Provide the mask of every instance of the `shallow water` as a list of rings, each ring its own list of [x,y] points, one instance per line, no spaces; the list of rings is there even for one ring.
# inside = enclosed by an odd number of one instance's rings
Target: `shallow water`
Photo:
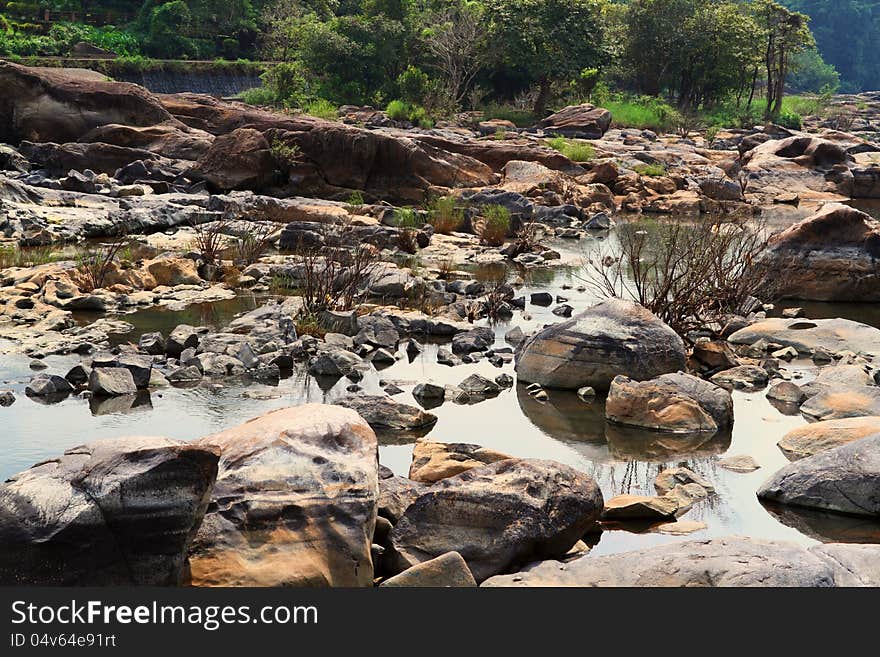
[[[645,527],[603,532],[593,550],[598,554],[618,552],[667,542],[734,534],[807,543],[836,540],[880,542],[880,524],[839,516],[799,512],[780,518],[759,503],[754,493],[763,481],[788,462],[775,444],[787,431],[806,423],[799,414],[785,414],[770,404],[764,392],[735,392],[735,424],[731,436],[688,438],[655,433],[626,431],[606,424],[601,400],[587,405],[572,394],[549,391],[550,401],[539,404],[520,385],[490,400],[470,406],[447,403],[431,410],[439,420],[428,436],[437,441],[477,443],[515,456],[556,460],[595,476],[606,498],[625,493],[654,495],[654,476],[667,467],[684,465],[706,477],[716,487],[716,495],[696,505],[681,518],[704,522],[708,527],[687,536],[664,535]],[[231,381],[189,389],[169,388],[134,397],[97,402],[74,397],[46,406],[25,397],[23,390],[33,373],[26,357],[4,356],[0,362],[0,388],[14,390],[18,399],[12,407],[0,409],[0,477],[6,477],[85,442],[124,435],[161,435],[188,441],[238,424],[273,409],[309,402],[331,402],[346,393],[347,380],[319,381],[300,373],[282,380],[279,386],[245,385]],[[499,369],[486,361],[450,368],[436,364],[437,344],[425,344],[424,352],[410,363],[402,343],[396,364],[367,376],[361,383],[365,393],[380,394],[380,380],[395,382],[406,391],[394,399],[415,405],[411,390],[420,381],[455,385],[474,372],[493,378],[503,372],[514,374],[512,362]],[[137,329],[116,341],[136,341],[140,333],[159,330],[166,334],[179,323],[222,327],[237,313],[255,308],[262,300],[246,294],[232,301],[194,306],[179,312],[151,309],[122,317]],[[575,268],[530,270],[518,295],[544,290],[565,296],[577,312],[596,302],[591,290],[561,289],[581,285]],[[380,461],[402,476],[408,473],[414,435],[381,435]],[[809,316],[844,316],[880,325],[876,308],[851,304],[790,304],[805,307]],[[724,455],[752,455],[762,467],[752,474],[735,474],[716,465]],[[518,313],[515,323],[526,331],[560,320],[547,307],[527,306],[528,320]],[[576,243],[553,243],[570,262],[581,251],[589,252],[602,243],[592,239]],[[49,372],[63,374],[78,360],[76,356],[46,358]],[[788,369],[810,379],[815,368],[806,361],[789,364]],[[495,326],[499,347],[510,325]]]

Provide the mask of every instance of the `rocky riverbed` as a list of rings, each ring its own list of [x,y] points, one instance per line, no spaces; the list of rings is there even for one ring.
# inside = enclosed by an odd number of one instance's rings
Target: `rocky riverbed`
[[[531,131],[499,132],[500,125],[448,125],[432,131],[409,130],[352,107],[340,123],[285,115],[191,94],[155,96],[137,87],[0,63],[0,79],[17,91],[0,102],[0,221],[3,234],[23,257],[0,271],[0,475],[1,581],[50,584],[301,585],[880,585],[880,472],[876,460],[880,420],[880,321],[873,303],[880,288],[880,222],[854,206],[876,196],[873,141],[817,126],[808,134],[773,127],[684,138],[610,129],[602,109],[570,108]],[[645,309],[625,300],[604,300],[585,279],[584,262],[619,251],[622,231],[636,231],[655,213],[765,225],[775,232],[762,258],[786,273],[783,305],[754,304],[685,340]],[[426,221],[402,228],[394,204],[422,203],[435,192],[467,200],[461,226],[442,235]],[[326,294],[337,292],[369,253],[369,271],[358,280],[351,309],[331,308],[309,315],[314,272],[332,253],[342,264]],[[550,130],[590,139],[599,157],[578,164],[545,146]],[[511,232],[499,247],[481,238],[490,204],[510,210]],[[96,275],[88,260],[122,234],[128,242]],[[227,247],[213,262],[197,246],[213,225]],[[258,231],[267,247],[248,261],[239,247]],[[665,176],[639,174],[644,164],[663,165]],[[704,570],[673,567],[697,559],[709,564]],[[528,243],[515,226],[530,226]]]

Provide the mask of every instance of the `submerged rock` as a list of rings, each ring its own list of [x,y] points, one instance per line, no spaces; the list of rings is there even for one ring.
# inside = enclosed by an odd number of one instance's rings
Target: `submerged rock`
[[[509,459],[469,470],[457,476],[441,480],[418,497],[406,510],[392,532],[393,557],[400,571],[450,551],[457,551],[463,556],[477,581],[511,569],[530,560],[563,556],[598,518],[603,506],[602,493],[592,478],[567,466],[549,461]]]
[[[130,437],[92,443],[66,451],[62,457],[44,462],[15,476],[0,486],[0,583],[7,585],[100,586],[139,585],[167,586],[184,584],[187,551],[206,510],[217,472],[218,452],[213,448],[159,438]]]
[[[880,583],[880,546],[823,545],[807,549],[788,542],[767,541],[740,537],[728,537],[671,544],[630,552],[599,557],[588,555],[567,563],[549,561],[535,564],[519,573],[494,577],[484,582],[482,586],[556,587],[560,586],[601,587],[799,587],[876,586]]]
[[[609,300],[594,306],[570,320],[549,326],[528,339],[520,348],[517,356],[516,371],[521,382],[539,383],[542,387],[575,390],[590,385],[599,391],[607,391],[616,376],[623,375],[639,382],[685,368],[686,353],[681,338],[647,310],[637,304],[620,300]]]
[[[309,404],[277,410],[233,429],[200,439],[198,445],[219,447],[223,454],[210,512],[206,516],[191,550],[192,584],[198,586],[371,586],[374,573],[370,553],[378,502],[377,440],[373,431],[355,412],[336,406]]]

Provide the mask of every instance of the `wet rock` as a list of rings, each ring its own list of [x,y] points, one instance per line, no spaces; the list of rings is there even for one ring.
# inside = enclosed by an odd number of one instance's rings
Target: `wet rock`
[[[426,412],[419,408],[398,402],[387,397],[377,396],[349,396],[338,400],[337,404],[356,411],[359,415],[365,419],[374,430],[413,430],[429,428],[438,422],[436,416]]]
[[[222,456],[210,512],[206,516],[190,551],[192,583],[197,586],[371,586],[374,573],[370,554],[378,501],[377,440],[372,430],[355,412],[335,406],[309,404],[275,411],[240,426],[199,440],[197,445],[220,447]]]
[[[445,348],[439,348],[437,354],[437,360],[438,364],[448,366],[456,366],[462,363],[461,359]]]
[[[564,555],[579,539],[598,517],[603,505],[601,492],[593,479],[564,465],[547,461],[509,459],[466,471],[460,475],[442,480],[430,488],[408,507],[393,530],[391,539],[397,570],[403,570],[451,551],[457,551],[463,556],[477,582],[532,560]]]
[[[409,474],[410,479],[421,483],[432,484],[440,480],[457,475],[468,470],[499,461],[512,458],[505,454],[476,445],[457,443],[450,444],[421,440],[415,443]]]
[[[0,393],[0,407],[9,407],[13,405],[16,400],[15,396],[13,392],[8,390],[2,390]]]
[[[438,401],[442,402],[445,398],[446,393],[446,389],[442,386],[429,383],[423,383],[417,385],[413,390],[412,394],[415,399],[420,402],[425,401],[431,402]]]
[[[513,345],[518,345],[525,340],[525,335],[521,328],[517,326],[507,332],[504,337],[506,342]]]
[[[478,374],[472,374],[459,384],[458,388],[471,398],[487,399],[498,395],[501,391],[501,387],[496,383]]]
[[[596,393],[595,389],[589,386],[585,386],[577,391],[577,395],[580,400],[586,403],[592,403],[596,397]]]
[[[348,374],[363,363],[362,359],[354,353],[341,349],[331,349],[318,355],[309,365],[309,373],[316,376],[321,376],[340,377]]]
[[[73,392],[74,388],[67,380],[59,376],[46,374],[39,374],[33,377],[25,389],[26,395],[30,397],[50,397],[56,395],[64,395]]]
[[[137,389],[144,390],[149,387],[153,364],[152,359],[148,357],[128,354],[120,356],[117,361],[117,366],[128,370],[131,374]]]
[[[515,379],[508,374],[502,374],[495,377],[495,383],[502,388],[511,388],[515,383]]]
[[[0,486],[0,539],[4,546],[0,559],[0,582],[6,585],[100,586],[139,585],[163,586],[184,584],[187,551],[205,512],[217,472],[218,453],[215,449],[161,438],[131,437],[99,442],[68,450],[62,457],[45,462],[15,476]]]
[[[540,292],[536,293],[532,293],[530,296],[530,304],[535,305],[546,307],[552,305],[553,301],[553,297],[550,293],[544,292]]]
[[[321,316],[321,324],[329,331],[339,333],[348,336],[353,336],[357,334],[359,330],[359,324],[358,317],[355,311],[324,311]]]
[[[880,488],[880,433],[838,447],[824,451],[794,462],[774,474],[758,491],[758,497],[763,500],[788,505],[819,509],[861,516],[880,517],[880,497],[877,493]]]
[[[452,348],[453,353],[458,354],[468,354],[481,351],[484,351],[493,345],[495,341],[494,331],[490,328],[486,327],[480,327],[467,332],[458,334],[453,337]]]
[[[711,377],[711,381],[720,386],[730,389],[742,389],[753,390],[762,388],[768,383],[769,379],[767,371],[759,366],[747,365],[742,365],[718,373]]]
[[[552,313],[557,316],[565,318],[571,317],[573,311],[573,307],[567,304],[562,305],[558,306],[552,310]]]
[[[667,373],[685,369],[686,356],[682,339],[648,311],[634,303],[618,300],[611,300],[599,304],[567,321],[552,325],[538,332],[520,347],[516,367],[520,380],[531,383],[538,383],[545,387],[575,390],[588,385],[602,391],[608,390],[615,376],[624,375],[636,380],[645,380]]]
[[[740,364],[729,345],[725,342],[719,341],[706,341],[695,344],[693,351],[693,359],[711,371],[727,370],[735,367]]]
[[[115,368],[97,367],[92,369],[89,377],[88,390],[97,397],[110,397],[136,394],[138,389],[130,370],[123,368]]]
[[[614,225],[608,214],[604,212],[599,213],[595,214],[583,225],[588,230],[608,230]],[[601,180],[596,182],[602,182]]]
[[[680,485],[696,484],[708,492],[714,492],[714,487],[708,480],[687,468],[679,466],[680,467],[669,468],[659,473],[654,481],[654,485],[655,489],[659,495],[665,495]]]
[[[671,497],[665,496],[655,497],[636,495],[620,495],[606,501],[601,518],[605,520],[616,520],[620,521],[633,520],[654,520],[674,517],[679,508],[679,503]]]
[[[82,364],[78,364],[71,368],[65,376],[66,380],[75,386],[83,385],[88,382],[91,372],[91,368]]]
[[[202,378],[202,373],[196,366],[185,366],[174,370],[168,374],[167,379],[172,385],[189,384],[200,382]]]
[[[385,580],[379,587],[420,587],[424,588],[453,587],[477,587],[476,582],[465,561],[458,552],[449,552],[433,559],[416,565],[400,574]]]
[[[406,351],[407,354],[410,359],[416,359],[414,358],[423,352],[423,346],[419,342],[414,339],[410,338],[407,344]]]
[[[377,316],[366,316],[359,318],[360,331],[354,337],[354,341],[355,345],[369,345],[375,348],[383,348],[396,349],[400,336],[393,322],[386,318]]]
[[[753,457],[746,455],[736,455],[722,459],[717,462],[718,466],[733,472],[746,474],[757,470],[761,467]]]
[[[729,392],[713,384],[688,374],[678,373],[664,375],[648,381],[637,382],[623,376],[616,377],[612,383],[606,404],[606,418],[612,422],[655,430],[689,433],[698,432],[714,433],[733,424],[733,401]]]
[[[864,557],[880,558],[880,548],[872,546],[869,554],[864,554],[861,546],[836,545],[805,548],[791,543],[761,540],[741,537],[727,537],[657,546],[636,551],[599,557],[588,555],[564,564],[552,561],[535,564],[519,573],[494,577],[482,585],[489,587],[507,586],[652,587],[821,587],[863,585],[874,585],[878,578],[875,568],[866,565]],[[832,553],[842,561],[830,557]]]
[[[875,434],[880,434],[880,416],[868,416],[816,422],[790,431],[777,443],[780,449],[789,460],[793,461],[811,456]]]

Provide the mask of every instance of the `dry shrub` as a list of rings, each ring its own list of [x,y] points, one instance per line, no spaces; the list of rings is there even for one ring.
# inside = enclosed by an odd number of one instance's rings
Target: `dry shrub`
[[[253,228],[246,234],[240,238],[235,247],[236,262],[248,265],[255,263],[273,246],[276,237],[277,227],[275,224],[266,222],[252,222]]]
[[[194,247],[199,253],[206,265],[213,266],[219,265],[223,254],[229,246],[228,232],[230,228],[230,221],[226,218],[206,223],[193,222],[192,226],[195,232]]]
[[[88,251],[78,256],[78,271],[81,275],[81,282],[80,287],[89,292],[102,288],[108,275],[114,270],[114,264],[119,254],[130,245],[130,239],[123,234],[110,242],[102,243],[96,248]]]
[[[440,234],[447,235],[453,232],[460,230],[464,222],[464,211],[456,206],[457,199],[452,196],[445,196],[437,199],[431,204],[429,222],[434,228],[435,232]]]
[[[742,313],[755,296],[767,301],[775,300],[784,288],[782,271],[762,265],[761,258],[767,245],[764,227],[711,222],[686,223],[669,218],[625,225],[618,231],[620,246],[618,250],[599,253],[587,261],[583,280],[604,297],[631,299],[645,307],[685,338],[691,331],[722,323],[725,315]]]

